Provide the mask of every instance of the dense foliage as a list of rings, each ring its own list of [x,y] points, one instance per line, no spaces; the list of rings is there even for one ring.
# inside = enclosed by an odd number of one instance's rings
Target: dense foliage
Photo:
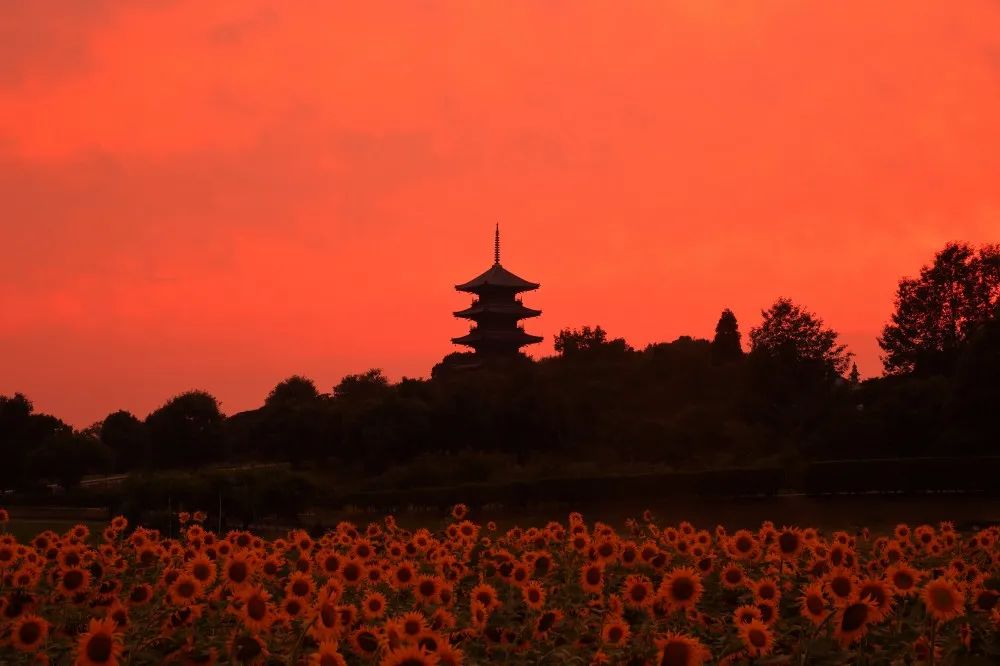
[[[403,530],[391,516],[362,528],[346,522],[319,536],[296,530],[273,540],[245,531],[217,534],[205,525],[205,513],[179,513],[177,539],[142,526],[130,531],[126,520],[118,516],[98,536],[81,524],[61,535],[47,530],[23,544],[8,534],[0,534],[0,662],[115,666],[119,664],[197,663],[431,666],[483,663],[664,665],[741,664],[783,655],[782,664],[986,664],[1000,657],[1000,529],[993,527],[962,535],[950,524],[910,526],[901,523],[887,535],[764,525],[754,530],[699,529],[690,523],[661,525],[651,512],[627,521],[623,532],[573,513],[567,521],[501,530],[469,520],[465,505],[455,506],[450,521],[436,529]]]
[[[279,461],[301,467],[350,469],[356,478],[432,473],[457,458],[527,465],[560,459],[566,468],[585,465],[608,470],[650,466],[660,469],[709,469],[753,465],[792,465],[826,459],[992,454],[994,408],[1000,398],[1000,319],[995,311],[1000,287],[996,248],[950,244],[917,279],[903,278],[897,310],[882,340],[889,375],[861,381],[838,334],[816,314],[784,297],[762,312],[762,323],[749,331],[746,351],[734,312],[723,310],[713,341],[686,337],[637,349],[598,326],[562,330],[556,337],[556,355],[534,361],[524,357],[484,363],[470,354],[452,353],[434,368],[430,379],[406,379],[392,384],[378,369],[347,376],[327,392],[305,377],[293,376],[275,386],[259,409],[225,416],[214,397],[199,390],[178,395],[142,419],[122,410],[79,432],[52,416],[35,412],[25,395],[0,396],[0,489],[24,489],[43,483],[76,484],[84,472],[185,469],[214,464]],[[921,301],[923,293],[938,294],[930,301]]]

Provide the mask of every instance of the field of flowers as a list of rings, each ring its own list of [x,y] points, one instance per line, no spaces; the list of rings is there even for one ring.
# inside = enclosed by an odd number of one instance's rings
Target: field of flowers
[[[320,537],[299,530],[272,541],[242,530],[218,536],[206,527],[204,513],[179,514],[180,536],[174,539],[116,518],[98,535],[80,525],[61,535],[47,531],[22,544],[5,531],[0,538],[0,664],[285,664],[419,666],[490,663],[519,664],[653,664],[676,665],[759,663],[816,664],[1000,664],[1000,528],[960,534],[949,524],[910,526],[901,523],[890,534],[832,532],[765,524],[754,530],[699,529],[688,523],[661,525],[650,512],[618,529],[571,514],[567,521],[501,531],[469,520],[467,508],[459,504],[439,529],[402,530],[391,516],[363,528],[346,522]]]

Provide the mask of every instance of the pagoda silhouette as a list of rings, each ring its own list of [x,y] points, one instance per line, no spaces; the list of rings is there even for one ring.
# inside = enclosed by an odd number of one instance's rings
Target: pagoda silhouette
[[[468,308],[452,313],[457,317],[472,320],[475,324],[466,335],[452,339],[453,343],[472,347],[479,358],[518,356],[522,346],[541,342],[544,338],[525,332],[518,322],[522,319],[538,316],[542,311],[525,307],[517,294],[536,289],[541,285],[525,280],[505,269],[500,263],[500,249],[499,224],[495,230],[494,263],[488,270],[469,281],[455,286],[456,290],[475,294],[476,298]]]

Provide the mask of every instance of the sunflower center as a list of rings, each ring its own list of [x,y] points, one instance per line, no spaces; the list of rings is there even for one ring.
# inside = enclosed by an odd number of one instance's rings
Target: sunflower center
[[[77,570],[69,570],[64,576],[63,582],[66,589],[71,591],[79,588],[83,583],[84,578],[83,573]]]
[[[260,596],[252,596],[247,603],[247,612],[250,618],[257,621],[261,620],[266,616],[267,610],[266,602]]]
[[[323,604],[320,610],[320,617],[322,622],[325,627],[334,627],[337,619],[336,610],[331,604]]]
[[[896,574],[893,581],[896,587],[900,589],[908,589],[913,586],[914,580],[912,576],[906,572],[896,572]]]
[[[852,604],[845,609],[841,623],[841,629],[845,632],[852,632],[857,630],[863,626],[868,618],[869,610],[867,604]]]
[[[538,628],[541,632],[545,632],[553,626],[556,618],[554,614],[550,612],[546,612],[539,620]]]
[[[689,664],[690,652],[688,645],[678,641],[671,641],[664,646],[663,652],[663,656],[660,662],[660,666],[686,666]]]
[[[806,600],[806,606],[809,612],[815,615],[818,615],[822,613],[825,605],[822,598],[817,595],[809,595]]]
[[[365,653],[374,653],[378,647],[378,643],[377,639],[373,633],[366,631],[359,634],[357,640],[358,644]]]
[[[597,567],[593,567],[587,570],[586,579],[587,583],[591,585],[596,585],[600,582],[601,578],[601,572]]]
[[[189,598],[193,596],[195,591],[195,587],[193,583],[189,581],[183,581],[178,584],[177,590],[179,595],[183,598]]]
[[[294,595],[299,596],[304,596],[308,594],[309,588],[308,583],[302,580],[298,580],[292,584],[292,591]]]
[[[33,645],[41,637],[41,627],[39,623],[33,621],[22,624],[18,631],[18,637],[21,643],[28,645]]]
[[[797,536],[793,533],[782,533],[778,539],[779,546],[783,554],[790,554],[795,552],[798,548],[799,540]]]
[[[945,588],[936,588],[931,590],[930,594],[930,598],[933,605],[937,610],[947,611],[952,609],[954,605],[954,600],[949,590]]]
[[[694,595],[695,587],[692,581],[687,578],[679,578],[672,582],[671,588],[674,598],[680,601],[684,601],[689,599]]]
[[[851,585],[850,580],[845,577],[836,577],[831,582],[830,589],[839,597],[847,597],[851,591]]]
[[[234,562],[229,569],[229,577],[232,582],[241,583],[247,578],[248,573],[248,569],[246,564],[242,562]]]
[[[98,664],[110,661],[112,654],[113,643],[111,637],[107,634],[103,633],[99,633],[92,636],[88,642],[85,650],[87,658]]]

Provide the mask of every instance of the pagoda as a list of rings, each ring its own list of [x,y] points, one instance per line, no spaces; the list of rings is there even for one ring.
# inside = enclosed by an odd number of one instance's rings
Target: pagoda
[[[541,311],[525,307],[517,294],[536,289],[541,285],[522,279],[504,268],[500,263],[499,225],[495,233],[494,264],[487,271],[467,282],[455,286],[456,290],[475,294],[476,298],[468,308],[453,313],[457,317],[472,320],[475,324],[466,335],[452,339],[452,343],[473,347],[477,356],[516,356],[522,346],[542,342],[542,337],[529,334],[518,324],[519,320],[540,315]]]

